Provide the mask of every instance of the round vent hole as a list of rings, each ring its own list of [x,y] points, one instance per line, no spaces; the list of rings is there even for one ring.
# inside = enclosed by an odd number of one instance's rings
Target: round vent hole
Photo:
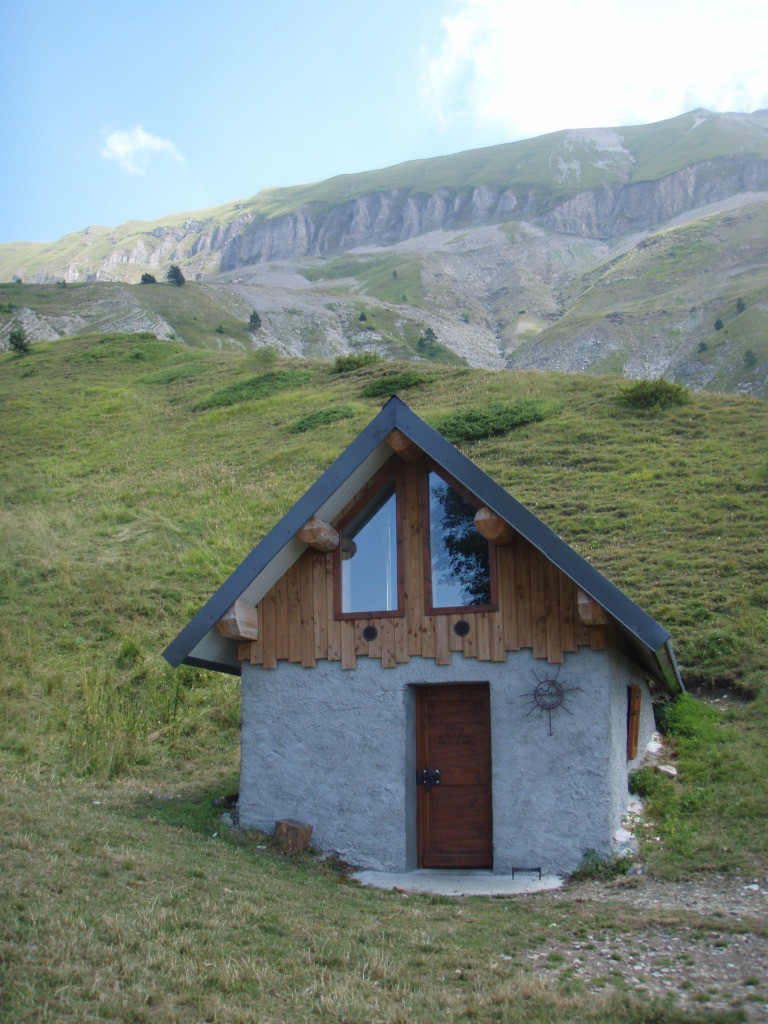
[[[470,631],[470,627],[469,623],[465,620],[460,620],[456,622],[453,628],[456,635],[460,637],[466,636]]]
[[[378,635],[378,630],[374,625],[369,625],[364,627],[362,631],[362,636],[365,640],[369,642],[375,640]]]

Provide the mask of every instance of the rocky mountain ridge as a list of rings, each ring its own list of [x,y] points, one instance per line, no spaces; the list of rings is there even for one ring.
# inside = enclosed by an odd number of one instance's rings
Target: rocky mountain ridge
[[[118,228],[89,227],[50,244],[0,245],[0,279],[16,275],[30,281],[137,280],[137,273],[177,262],[189,273],[204,276],[261,262],[314,258],[341,253],[363,245],[391,246],[436,230],[458,231],[489,224],[525,221],[570,235],[608,240],[630,232],[649,230],[680,214],[743,192],[768,189],[768,112],[740,115],[695,111],[655,125],[568,131],[453,156],[413,162],[364,174],[343,176],[310,186],[267,190],[253,198],[200,213],[173,216],[151,224],[133,221]]]

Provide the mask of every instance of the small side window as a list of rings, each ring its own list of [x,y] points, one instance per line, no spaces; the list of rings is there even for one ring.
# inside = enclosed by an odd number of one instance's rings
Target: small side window
[[[383,488],[360,509],[341,529],[340,551],[341,563],[341,611],[343,615],[385,613],[398,611],[399,575],[397,534],[398,522],[397,493],[391,482]]]
[[[430,591],[432,608],[443,610],[490,606],[492,602],[492,577],[489,544],[474,526],[475,506],[438,473],[431,471],[428,475],[429,553],[427,583]]]

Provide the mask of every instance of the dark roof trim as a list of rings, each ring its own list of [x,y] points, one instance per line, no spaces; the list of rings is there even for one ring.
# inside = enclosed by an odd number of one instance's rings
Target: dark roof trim
[[[524,506],[401,402],[397,401],[396,426],[469,490],[505,519],[531,543],[652,651],[656,651],[670,640],[670,634]]]
[[[393,399],[382,410],[320,477],[250,553],[203,607],[163,652],[163,657],[174,667],[188,660],[189,653],[240,596],[255,578],[295,535],[306,522],[340,485],[384,439],[395,427]],[[216,667],[207,664],[201,667]]]
[[[240,677],[242,673],[239,665],[235,666],[225,663],[209,661],[190,656],[183,659],[179,664],[183,664],[191,666],[220,672]]]
[[[394,427],[399,429],[460,483],[506,520],[548,559],[605,609],[622,628],[642,643],[652,657],[660,679],[674,690],[682,689],[682,683],[669,644],[670,634],[532,513],[418,416],[394,395],[379,413],[253,550],[162,654],[173,667],[183,662],[232,673],[238,672],[235,668],[190,657],[191,652],[227,610],[307,521],[386,437]]]

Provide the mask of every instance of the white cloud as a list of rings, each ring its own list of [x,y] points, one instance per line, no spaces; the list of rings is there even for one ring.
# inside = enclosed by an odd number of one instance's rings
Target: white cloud
[[[768,8],[762,0],[697,0],[549,0],[533,5],[512,3],[508,0],[458,0],[456,13],[441,20],[442,38],[438,50],[427,57],[424,88],[442,125],[463,120],[500,127],[512,139],[565,128],[656,121],[693,108],[746,111],[768,106],[768,65],[764,53],[768,29]]]
[[[115,161],[126,174],[137,175],[145,175],[152,154],[160,153],[179,161],[184,160],[174,143],[145,131],[141,125],[127,130],[104,132],[104,144],[100,155],[106,159]]]

